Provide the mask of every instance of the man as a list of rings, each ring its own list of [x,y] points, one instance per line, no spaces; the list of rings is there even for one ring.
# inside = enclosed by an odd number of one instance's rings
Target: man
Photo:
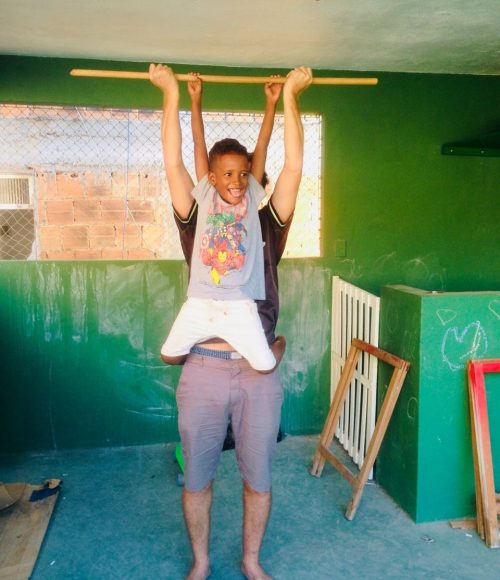
[[[183,494],[183,510],[193,554],[193,564],[187,580],[206,579],[210,574],[209,552],[210,512],[212,497],[212,482],[226,433],[227,423],[231,419],[236,445],[236,455],[243,481],[243,547],[242,572],[249,580],[265,580],[269,578],[260,565],[259,554],[271,507],[271,461],[275,450],[283,394],[278,372],[263,374],[256,372],[227,342],[212,340],[196,347],[184,365],[177,393],[179,413],[179,429],[185,457],[186,476]],[[301,179],[303,160],[303,131],[298,105],[298,96],[313,81],[310,69],[302,67],[289,72],[283,90],[285,125],[284,135],[285,161],[270,202],[259,214],[264,251],[266,298],[257,302],[259,314],[269,345],[273,342],[278,313],[277,280],[277,263],[282,255]],[[164,92],[162,134],[165,168],[177,224],[186,258],[191,262],[198,208],[192,194],[194,185],[183,163],[179,117],[179,88],[173,72],[163,65],[150,65],[150,80]],[[241,178],[245,168],[238,168],[235,182],[216,190],[223,202],[229,205],[237,203],[246,184]],[[224,173],[220,179],[231,178]],[[212,181],[216,187],[216,175]]]

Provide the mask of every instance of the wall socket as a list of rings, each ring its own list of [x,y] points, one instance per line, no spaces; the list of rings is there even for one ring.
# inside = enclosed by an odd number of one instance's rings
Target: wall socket
[[[335,256],[338,257],[346,257],[346,241],[341,239],[337,240],[335,240],[334,244]]]

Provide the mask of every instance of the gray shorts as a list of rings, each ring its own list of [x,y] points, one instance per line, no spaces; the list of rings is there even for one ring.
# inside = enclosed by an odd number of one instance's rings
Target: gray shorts
[[[254,370],[245,359],[226,360],[190,353],[183,368],[176,396],[178,408],[179,429],[185,461],[185,489],[198,492],[214,479],[229,421],[231,420],[235,441],[236,456],[242,478],[254,491],[267,492],[271,487],[271,466],[277,443],[277,434],[279,429],[283,392],[278,372],[262,374]]]

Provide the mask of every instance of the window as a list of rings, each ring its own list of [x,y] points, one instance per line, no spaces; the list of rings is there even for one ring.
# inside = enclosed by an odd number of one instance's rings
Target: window
[[[25,175],[7,174],[0,174],[0,260],[24,260],[32,258],[35,246],[35,227],[33,201],[33,178]]]
[[[0,205],[0,259],[181,259],[182,255],[174,222],[164,173],[160,137],[161,111],[156,111],[14,105],[0,105],[0,171],[5,176]],[[295,215],[285,255],[293,257],[319,256],[321,185],[321,115],[304,115],[305,149],[304,172]],[[221,138],[230,136],[239,140],[251,150],[256,141],[262,119],[262,114],[236,113],[208,113],[203,116],[208,147]],[[283,164],[283,115],[277,115],[266,168],[272,187]],[[181,112],[184,158],[189,171],[195,175],[189,113]]]

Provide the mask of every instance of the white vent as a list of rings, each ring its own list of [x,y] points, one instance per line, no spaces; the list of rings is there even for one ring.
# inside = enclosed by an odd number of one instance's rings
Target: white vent
[[[27,209],[33,207],[33,177],[24,175],[5,175],[0,175],[0,209]]]
[[[357,338],[378,347],[380,298],[365,291],[334,275],[332,294],[332,347],[331,370],[332,374],[331,391],[331,400],[338,384],[353,338]],[[354,376],[335,432],[336,436],[354,462],[361,468],[374,430],[376,415],[377,361],[376,357],[363,353]],[[369,480],[374,476],[370,473]]]

